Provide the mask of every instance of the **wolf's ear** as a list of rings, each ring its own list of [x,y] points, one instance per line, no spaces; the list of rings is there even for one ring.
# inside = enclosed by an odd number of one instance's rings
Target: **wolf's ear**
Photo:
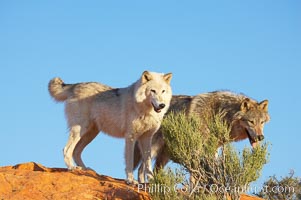
[[[241,105],[241,109],[240,107],[241,111],[246,112],[249,110],[254,107],[251,100],[249,98],[245,98],[242,102]]]
[[[149,71],[144,71],[142,74],[141,78],[142,84],[143,84],[151,80],[152,80],[152,76]]]
[[[259,103],[259,109],[260,107],[263,111],[268,112],[268,100],[263,100],[263,101]]]
[[[172,73],[167,73],[166,75],[165,73],[163,77],[166,82],[166,83],[170,84],[170,82],[172,78]]]

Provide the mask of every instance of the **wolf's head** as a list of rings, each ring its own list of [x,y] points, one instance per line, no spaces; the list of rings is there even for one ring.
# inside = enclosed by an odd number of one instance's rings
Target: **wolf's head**
[[[244,135],[248,138],[252,146],[252,147],[256,147],[259,141],[261,141],[264,139],[264,135],[263,130],[265,123],[269,121],[270,117],[268,113],[268,100],[265,100],[259,103],[255,101],[248,98],[245,98],[242,102],[240,108],[239,115],[239,119],[238,123],[240,131],[242,131]]]
[[[140,81],[140,85],[138,89],[137,87],[136,94],[136,98],[137,102],[142,102],[147,105],[145,106],[152,108],[156,113],[160,113],[162,111],[163,114],[168,110],[170,103],[172,95],[172,91],[170,86],[170,82],[172,77],[172,73],[162,74],[153,72],[145,71],[144,71],[142,75]]]

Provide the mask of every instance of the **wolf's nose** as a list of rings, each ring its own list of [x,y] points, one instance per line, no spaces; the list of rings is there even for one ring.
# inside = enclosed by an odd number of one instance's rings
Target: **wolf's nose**
[[[264,135],[258,135],[258,137],[257,137],[259,141],[265,140],[264,139]]]
[[[159,104],[160,109],[163,109],[165,106],[165,104],[163,103],[161,104]]]

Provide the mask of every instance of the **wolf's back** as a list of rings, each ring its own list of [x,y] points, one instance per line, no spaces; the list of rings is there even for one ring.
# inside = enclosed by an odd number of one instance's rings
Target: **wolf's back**
[[[50,81],[48,85],[48,89],[51,96],[57,101],[64,101],[70,96],[71,92],[71,86],[73,85],[65,84],[61,78],[56,77],[51,80]]]

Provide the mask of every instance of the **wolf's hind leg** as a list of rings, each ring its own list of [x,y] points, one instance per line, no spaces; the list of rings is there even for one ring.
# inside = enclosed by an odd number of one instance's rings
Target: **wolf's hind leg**
[[[138,169],[138,182],[141,183],[145,183],[145,173],[144,175],[145,167],[144,162],[141,162],[141,163]]]
[[[159,170],[164,168],[166,166],[170,159],[168,154],[166,145],[164,144],[161,148],[157,154],[155,158],[156,162],[155,160],[155,170]]]
[[[82,135],[79,141],[75,147],[73,154],[73,157],[74,161],[76,164],[84,169],[86,169],[86,167],[82,160],[81,156],[82,152],[87,145],[98,135],[98,130],[96,128],[92,127],[93,128],[88,129],[88,131]]]
[[[68,141],[66,145],[63,150],[64,155],[64,159],[66,166],[67,164],[68,169],[74,169],[75,167],[74,162],[73,164],[73,159],[72,157],[74,149],[76,145],[80,139],[80,133],[81,127],[79,125],[75,125],[70,128],[70,132]]]

